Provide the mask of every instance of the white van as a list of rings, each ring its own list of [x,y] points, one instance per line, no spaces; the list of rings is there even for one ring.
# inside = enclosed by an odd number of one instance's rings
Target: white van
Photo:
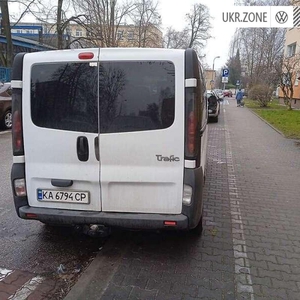
[[[33,53],[19,53],[14,60],[12,76],[13,100],[13,163],[11,177],[15,205],[18,216],[24,219],[35,219],[45,223],[67,225],[100,224],[105,226],[141,229],[157,229],[170,228],[182,230],[202,227],[202,195],[205,173],[207,138],[207,104],[204,97],[205,89],[200,63],[194,50],[97,48],[93,49],[62,50]]]

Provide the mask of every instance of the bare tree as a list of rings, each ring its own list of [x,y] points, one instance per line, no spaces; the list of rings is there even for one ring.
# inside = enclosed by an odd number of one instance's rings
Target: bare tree
[[[161,34],[160,30],[161,22],[161,17],[158,11],[158,2],[151,0],[139,0],[134,3],[134,8],[131,12],[130,17],[135,27],[134,33],[135,37],[136,44],[135,46],[139,47],[154,46],[158,47],[162,47],[163,42],[160,38]]]
[[[164,37],[164,46],[165,48],[178,49],[184,49],[188,48],[189,44],[189,35],[187,29],[181,31],[177,31],[171,27],[168,27],[166,33]]]
[[[79,0],[75,0],[79,10],[86,13],[88,17],[88,21],[86,26],[89,39],[92,44],[96,46],[107,47],[114,47],[118,46],[119,41],[122,37],[118,35],[118,30],[122,24],[129,15],[135,6],[132,2],[123,2],[122,4],[118,4],[117,0],[89,0],[83,1]]]
[[[76,14],[75,4],[75,0],[57,0],[56,5],[50,2],[42,0],[17,0],[17,2],[25,6],[24,10],[14,25],[16,25],[22,18],[26,14],[30,14],[34,16],[36,20],[42,23],[44,28],[48,33],[52,33],[53,35],[52,39],[47,38],[47,43],[57,47],[59,49],[68,48],[73,41],[67,40],[66,38],[68,26],[72,23],[76,23],[82,26],[86,23],[86,14]]]
[[[172,27],[168,28],[166,33],[164,37],[164,44],[166,48],[172,48],[176,49],[181,48],[185,49],[188,48],[194,48],[200,56],[201,49],[205,46],[206,41],[211,38],[210,31],[211,27],[210,20],[210,16],[208,8],[202,4],[194,4],[190,12],[186,16],[187,25],[185,27],[182,31],[175,31]]]
[[[194,4],[192,10],[186,15],[186,19],[188,23],[187,27],[185,30],[190,33],[189,34],[190,39],[188,47],[191,48],[202,48],[205,44],[206,41],[210,38],[211,38],[210,31],[211,27],[209,10],[205,5],[201,4]]]
[[[280,80],[279,84],[284,96],[284,102],[287,107],[288,110],[292,110],[292,102],[294,94],[294,86],[296,81],[300,80],[300,56],[299,54],[291,57],[286,57],[282,56],[280,60],[276,66],[276,75],[279,79]]]
[[[233,53],[239,49],[240,53],[242,69],[245,69],[249,81],[250,87],[254,85],[262,83],[267,84],[272,84],[272,76],[268,76],[273,73],[275,62],[279,59],[283,52],[285,35],[285,30],[281,28],[241,28],[236,32],[230,52]]]
[[[2,18],[2,23],[1,25],[3,29],[3,32],[6,38],[6,49],[5,53],[0,52],[0,56],[1,64],[5,66],[10,67],[12,66],[13,58],[13,44],[11,34],[10,20],[9,13],[8,4],[8,0],[1,0],[0,3]]]

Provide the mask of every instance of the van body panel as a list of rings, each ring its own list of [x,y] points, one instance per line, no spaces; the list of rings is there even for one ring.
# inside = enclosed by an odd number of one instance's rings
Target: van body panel
[[[96,158],[93,148],[94,140],[97,136],[98,121],[95,125],[96,129],[96,133],[75,131],[52,128],[52,125],[56,126],[57,124],[45,124],[43,119],[34,122],[33,118],[39,118],[39,111],[34,113],[33,102],[34,92],[39,99],[36,100],[42,111],[52,109],[50,104],[43,103],[43,98],[49,97],[47,87],[51,90],[49,83],[56,74],[58,79],[51,83],[53,85],[58,84],[56,94],[63,101],[71,101],[59,95],[66,93],[64,88],[59,89],[59,83],[65,81],[70,81],[71,76],[64,79],[64,71],[58,66],[55,72],[49,74],[49,69],[54,68],[54,63],[62,62],[66,65],[69,63],[82,63],[78,58],[79,51],[74,51],[70,50],[61,55],[61,53],[53,51],[45,53],[26,54],[24,58],[23,77],[23,88],[22,92],[23,104],[22,112],[23,116],[23,122],[25,161],[26,185],[29,205],[35,207],[47,207],[65,209],[70,209],[92,211],[101,211],[101,205],[99,179],[99,163]],[[40,201],[38,198],[38,190],[62,190],[66,192],[88,192],[89,196],[89,203],[85,204],[79,202],[69,203],[64,203],[63,200],[55,201]],[[87,139],[89,147],[89,159],[83,162],[78,159],[77,139],[82,136]],[[51,179],[72,180],[73,182],[72,186],[62,188],[51,185]],[[98,55],[98,50],[93,49],[94,57],[93,63],[97,65]],[[33,68],[42,65],[42,71],[38,74],[33,74]],[[80,83],[71,83],[67,86],[76,89]],[[58,105],[53,96],[50,99],[54,105]],[[62,120],[67,112],[64,111],[60,113]],[[46,90],[37,92],[40,83],[41,85],[40,89],[46,88]],[[72,120],[68,120],[67,126],[71,126]],[[37,122],[42,122],[41,126],[36,125]],[[33,79],[38,75],[42,78]],[[56,114],[60,109],[53,110]],[[89,65],[89,62],[82,62]],[[44,79],[44,83],[39,81]],[[52,116],[48,116],[50,121]],[[54,118],[58,117],[53,115]]]
[[[196,227],[201,219],[202,215],[203,203],[203,193],[204,179],[202,166],[194,169],[185,169],[184,174],[184,184],[191,186],[193,191],[192,197],[190,205],[182,205],[182,214],[188,217],[189,223],[189,228],[191,229]]]
[[[25,178],[26,182],[27,196],[19,197],[14,193],[15,206],[19,217],[26,219],[35,219],[46,223],[66,225],[85,224],[101,224],[107,226],[142,229],[191,229],[197,226],[201,219],[203,203],[202,195],[205,175],[207,135],[207,104],[202,97],[204,82],[199,61],[193,50],[114,48],[99,49],[79,49],[52,51],[25,54],[21,72],[20,81],[21,85],[13,92],[21,94],[22,127],[24,146],[24,151],[19,153],[14,150],[14,155],[22,155],[23,160],[14,160],[11,176],[13,191],[15,179]],[[87,193],[90,197],[88,203],[55,201],[47,201],[39,199],[40,190]],[[187,109],[194,108],[194,114],[197,115],[196,150],[194,155],[186,156],[187,134],[191,135],[192,130],[188,132]],[[191,204],[183,204],[183,185],[192,186]],[[79,59],[79,53],[93,53],[93,59]],[[185,87],[186,79],[191,79],[195,84]],[[170,228],[164,221],[173,221],[176,225]],[[69,106],[59,107],[66,100]],[[44,105],[43,99],[48,99]]]
[[[145,91],[138,95],[140,102],[146,101],[145,106],[153,104],[157,97],[160,101],[164,101],[160,96],[166,89],[172,89],[171,85],[174,84],[175,90],[175,113],[173,123],[166,128],[160,129],[113,133],[100,133],[99,138],[100,164],[100,177],[102,200],[102,210],[108,212],[124,212],[177,214],[181,213],[182,207],[184,151],[184,51],[153,51],[149,50],[139,51],[126,49],[120,58],[118,50],[100,49],[100,65],[110,61],[112,66],[122,66],[121,70],[125,75],[126,84],[122,94],[127,101],[123,106],[135,97],[126,87],[132,85],[137,94],[139,89]],[[162,76],[170,70],[157,74],[155,79],[150,69],[156,64],[167,62],[168,68],[172,63],[175,73],[175,82],[163,82]],[[136,66],[133,62],[141,62],[136,74],[133,70]],[[149,62],[149,66],[144,66],[142,62]],[[175,160],[166,161],[172,156]],[[126,64],[120,64],[129,61],[128,68]],[[142,108],[137,114],[141,116]],[[161,67],[157,66],[158,73]],[[125,115],[120,112],[121,117]]]

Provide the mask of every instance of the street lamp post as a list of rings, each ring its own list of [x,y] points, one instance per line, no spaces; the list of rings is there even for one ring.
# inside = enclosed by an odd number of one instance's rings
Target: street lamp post
[[[212,80],[216,80],[215,79],[214,76],[215,78],[214,64],[216,59],[220,58],[220,56],[216,56],[215,58],[214,56],[213,63],[213,76]]]

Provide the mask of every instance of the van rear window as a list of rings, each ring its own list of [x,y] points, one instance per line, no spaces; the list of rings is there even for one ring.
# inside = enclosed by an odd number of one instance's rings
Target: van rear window
[[[38,126],[48,128],[75,131],[89,132],[98,133],[98,128],[97,100],[98,78],[97,66],[91,66],[87,63],[62,63],[58,64],[54,63],[40,64],[32,66],[31,79],[31,114],[33,123]]]
[[[116,61],[112,62],[101,62],[98,66],[93,63],[59,63],[37,64],[32,67],[31,78],[31,108],[32,120],[35,125],[42,127],[65,130],[97,133],[100,124],[100,133],[113,133],[163,129],[171,126],[174,120],[175,108],[175,68],[171,62],[163,61]]]

